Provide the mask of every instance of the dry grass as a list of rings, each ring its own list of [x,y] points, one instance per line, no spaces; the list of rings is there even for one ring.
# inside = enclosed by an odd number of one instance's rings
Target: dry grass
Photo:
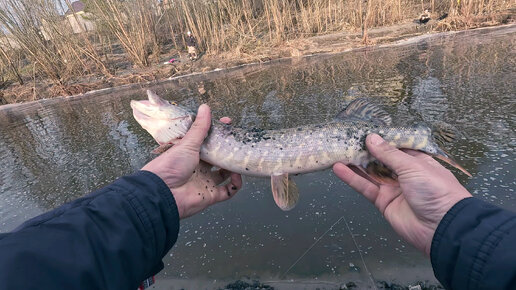
[[[234,50],[240,52],[248,52],[262,47],[278,45],[288,40],[339,31],[361,28],[366,22],[368,26],[380,26],[395,23],[405,18],[407,14],[416,15],[415,1],[407,0],[395,0],[391,1],[377,0],[364,1],[358,0],[337,1],[333,0],[293,0],[289,1],[267,0],[253,1],[249,0],[229,1],[180,0],[165,6],[167,11],[175,16],[177,34],[189,29],[202,40],[203,48],[210,53],[219,53],[223,51]]]
[[[125,61],[140,69],[157,64],[165,46],[179,51],[183,49],[185,32],[192,31],[199,41],[200,49],[208,55],[230,56],[248,60],[267,59],[267,52],[292,41],[299,43],[303,39],[312,36],[345,31],[362,31],[366,43],[368,28],[392,24],[408,19],[414,19],[425,9],[430,9],[434,17],[448,12],[449,17],[436,25],[439,30],[461,29],[475,26],[480,21],[500,21],[489,17],[499,11],[515,6],[515,0],[219,0],[164,0],[159,5],[157,1],[137,0],[84,0],[89,20],[95,23],[96,30],[75,34],[71,26],[61,15],[72,6],[70,0],[57,1],[49,0],[0,0],[0,25],[20,47],[13,47],[0,42],[0,70],[5,77],[1,81],[5,84],[12,82],[32,84],[33,97],[37,98],[38,83],[50,82],[53,94],[72,94],[89,89],[90,85],[77,85],[78,81],[95,75],[105,83],[116,84],[123,78],[118,77],[117,66]],[[137,81],[149,78],[130,77],[127,81]],[[73,18],[84,17],[73,12]],[[292,55],[300,54],[292,47]],[[123,55],[116,51],[121,46]]]
[[[121,1],[115,0],[87,0],[88,10],[94,15],[97,27],[101,28],[99,32],[107,37],[115,36],[126,52],[133,64],[139,67],[146,67],[150,65],[149,57],[150,55],[159,53],[158,36],[156,30],[158,20],[157,7],[157,2],[144,0]]]
[[[70,94],[66,89],[66,85],[72,78],[99,71],[109,76],[109,71],[85,34],[74,34],[70,27],[63,26],[64,22],[58,11],[65,9],[50,1],[30,0],[21,1],[13,0],[3,0],[0,11],[0,24],[4,30],[8,32],[19,47],[17,51],[21,53],[33,68],[32,75],[27,75],[34,80],[41,77],[51,80],[62,94]]]

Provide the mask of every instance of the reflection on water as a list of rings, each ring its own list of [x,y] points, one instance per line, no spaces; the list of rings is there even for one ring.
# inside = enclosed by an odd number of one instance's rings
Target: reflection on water
[[[447,148],[474,176],[470,179],[455,171],[460,180],[476,196],[516,211],[515,188],[516,108],[514,60],[516,26],[503,28],[436,37],[405,46],[360,50],[344,54],[304,58],[293,63],[287,60],[268,65],[179,79],[154,86],[158,93],[193,108],[203,102],[210,104],[216,117],[231,116],[237,125],[277,128],[330,120],[354,97],[373,97],[390,112],[397,124],[446,122],[454,126],[465,138]],[[301,202],[291,212],[283,212],[274,205],[267,179],[245,178],[245,188],[230,202],[218,205],[183,222],[177,244],[165,259],[166,267],[160,277],[211,280],[237,279],[246,276],[264,279],[320,279],[333,281],[356,280],[369,281],[359,250],[373,278],[411,282],[420,279],[434,279],[429,261],[397,237],[372,205],[333,176],[330,170],[295,177],[301,191]],[[44,101],[0,110],[0,231],[10,230],[26,219],[107,184],[119,176],[137,170],[151,158],[149,153],[156,144],[132,118],[128,100],[144,98],[144,88],[107,95]]]

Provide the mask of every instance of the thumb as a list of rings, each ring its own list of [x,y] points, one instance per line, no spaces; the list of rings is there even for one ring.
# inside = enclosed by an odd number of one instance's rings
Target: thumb
[[[181,141],[182,146],[187,146],[193,148],[200,148],[200,147],[207,135],[211,125],[211,115],[209,106],[203,103],[199,108],[196,118],[194,122],[189,130],[186,134]]]
[[[398,176],[401,172],[410,168],[414,165],[414,157],[411,156],[392,146],[377,134],[372,134],[367,136],[366,141],[366,145],[370,153],[378,160],[393,170]]]

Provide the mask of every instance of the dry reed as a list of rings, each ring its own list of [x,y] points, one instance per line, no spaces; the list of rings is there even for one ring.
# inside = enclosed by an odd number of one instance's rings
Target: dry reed
[[[435,17],[448,12],[451,18],[460,16],[465,25],[475,16],[484,15],[514,6],[514,0],[280,0],[165,0],[161,2],[142,0],[84,0],[89,21],[95,22],[95,30],[75,33],[62,12],[72,9],[71,0],[56,1],[50,0],[1,0],[0,5],[0,27],[18,44],[18,48],[0,44],[0,69],[7,72],[10,78],[21,83],[26,79],[35,82],[37,78],[50,80],[63,94],[71,94],[73,90],[66,91],[67,86],[86,75],[96,74],[108,79],[114,76],[118,60],[111,57],[118,44],[123,49],[125,56],[135,67],[147,67],[157,62],[164,46],[171,45],[178,50],[183,50],[186,31],[192,31],[199,41],[200,49],[208,54],[228,52],[238,55],[256,56],[265,48],[275,47],[287,41],[322,34],[362,29],[366,41],[368,28],[386,25],[414,18],[425,9],[430,9]],[[84,17],[72,11],[72,18]],[[18,55],[17,60],[13,61],[13,55]]]

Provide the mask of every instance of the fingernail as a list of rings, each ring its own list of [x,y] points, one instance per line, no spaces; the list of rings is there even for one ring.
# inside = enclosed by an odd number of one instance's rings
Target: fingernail
[[[206,113],[208,106],[205,104],[201,104],[198,109],[198,115],[201,115]]]
[[[383,141],[384,143],[383,137],[382,139],[379,135],[375,134],[371,134],[373,135],[370,135],[369,140],[370,138],[370,143],[373,145],[378,145],[382,143]]]
[[[224,117],[220,119],[221,122],[226,124],[230,124],[231,123],[231,119],[228,117]]]

